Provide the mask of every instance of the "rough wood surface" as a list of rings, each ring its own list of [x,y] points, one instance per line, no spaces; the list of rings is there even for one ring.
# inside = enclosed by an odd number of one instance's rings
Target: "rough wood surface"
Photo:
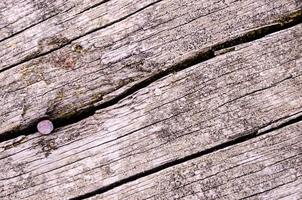
[[[8,0],[6,1],[0,1],[0,40],[1,42],[34,26],[42,22],[59,14],[60,13],[64,13],[70,9],[75,6],[72,1],[67,1],[64,6],[64,0],[49,0],[47,3],[45,2],[34,0]],[[2,68],[5,66],[1,66]]]
[[[148,7],[144,4],[146,8],[139,10],[141,7],[131,9],[126,6],[124,14],[116,14],[118,22],[102,29],[86,35],[86,24],[89,30],[100,27],[98,20],[88,20],[95,17],[98,9],[105,9],[111,0],[88,11],[91,15],[85,13],[85,15],[78,14],[72,9],[67,13],[75,14],[79,21],[88,22],[83,24],[74,19],[67,22],[67,25],[62,24],[52,24],[51,20],[58,20],[59,15],[10,38],[1,42],[1,65],[17,63],[25,57],[32,60],[0,73],[0,94],[1,98],[0,107],[0,134],[21,130],[36,123],[41,117],[48,116],[52,119],[64,119],[87,108],[106,101],[122,93],[134,84],[159,72],[168,68],[184,59],[201,52],[208,46],[229,40],[257,28],[273,23],[283,23],[284,17],[289,21],[293,12],[301,9],[301,1],[291,0],[262,1],[258,0],[206,1],[181,0],[176,1],[161,1]],[[58,50],[52,51],[53,49],[63,45],[68,41],[72,40],[68,35],[77,35],[78,39]],[[120,13],[120,9],[113,7],[107,17],[114,16],[116,12]],[[30,59],[47,50],[52,52],[35,59]],[[112,2],[112,6],[123,2],[128,5],[126,1]],[[132,12],[136,13],[119,21],[124,16]],[[78,31],[78,26],[84,27]],[[78,37],[83,33],[84,37]],[[141,5],[139,2],[134,5]],[[62,32],[61,36],[58,32]]]
[[[0,12],[1,19],[0,23],[0,65],[0,70],[6,69],[19,63],[50,51],[65,45],[76,39],[89,33],[107,26],[135,13],[141,9],[156,2],[155,0],[147,0],[142,2],[125,0],[121,1],[113,0],[67,0],[49,0],[45,2],[37,0],[30,0],[26,1],[13,1],[9,3],[3,2],[5,10]]]
[[[129,183],[116,188],[106,193],[92,197],[90,200],[108,200],[127,199],[136,200],[140,199],[169,200],[176,199],[199,200],[208,200],[227,199],[231,200],[242,199],[261,199],[274,200],[278,199],[297,200],[302,198],[302,134],[301,130],[302,126],[301,122],[281,129],[260,137],[202,157],[184,163],[164,170]]]
[[[52,135],[42,136],[37,133],[29,136],[24,136],[1,143],[0,164],[0,199],[61,199],[75,197],[108,185],[139,173],[198,152],[252,133],[264,128],[268,129],[275,123],[281,122],[294,115],[301,115],[302,109],[302,70],[301,66],[302,58],[302,24],[249,43],[237,46],[232,51],[176,73],[153,83],[115,105],[101,110],[94,115],[77,123],[57,129]]]

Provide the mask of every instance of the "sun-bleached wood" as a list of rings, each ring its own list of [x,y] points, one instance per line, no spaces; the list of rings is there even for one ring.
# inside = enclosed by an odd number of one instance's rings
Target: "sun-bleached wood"
[[[176,73],[157,81],[110,107],[100,110],[94,115],[77,123],[57,129],[48,136],[42,136],[37,133],[1,143],[0,149],[0,199],[66,199],[90,192],[136,174],[215,146],[263,129],[268,129],[276,123],[281,123],[294,116],[302,115],[302,70],[301,66],[302,58],[302,24],[289,29],[269,35],[261,39],[248,43],[236,46],[234,50]]]
[[[261,199],[270,200],[274,199],[293,200],[297,200],[302,198],[302,126],[302,122],[289,126],[260,137],[201,157],[147,176],[113,189],[100,195],[88,199],[91,200],[117,200],[124,199],[139,200],[137,199],[160,200],[182,199],[191,200],[210,200],[223,199],[227,200],[244,199]]]
[[[29,0],[20,2],[20,0],[8,3],[3,2],[6,9],[0,12],[0,66],[0,70],[7,68],[34,57],[65,45],[71,41],[90,32],[107,26],[137,12],[141,9],[156,2],[156,0],[135,1],[125,0],[121,1],[117,0],[59,0],[37,1]],[[1,10],[1,2],[0,3]]]
[[[225,41],[271,23],[282,23],[283,18],[300,9],[302,2],[293,0],[259,1],[246,0],[240,1],[230,0],[226,1],[206,0],[199,1],[187,0],[179,0],[175,1],[161,1],[149,6],[134,8],[129,8],[134,14],[109,26],[81,37],[65,47],[38,58],[14,67],[0,73],[0,108],[0,134],[21,130],[37,123],[40,118],[47,116],[53,119],[63,119],[111,99],[125,91],[134,84],[154,75],[193,55],[203,52],[205,48]],[[3,58],[2,63],[15,63],[15,58],[17,63],[25,57],[30,56],[34,57],[39,54],[58,47],[70,39],[70,35],[80,35],[87,29],[99,27],[98,14],[97,9],[105,9],[107,4],[114,5],[119,8],[118,4],[125,1],[110,1],[92,9],[88,13],[76,15],[78,21],[74,19],[68,21],[69,25],[54,24],[48,22],[58,18],[52,18],[5,41],[0,45]],[[112,9],[116,12],[109,11],[109,18],[124,9]],[[63,33],[61,37],[57,32],[57,28]],[[97,15],[96,21],[89,20]],[[18,46],[10,47],[14,42]],[[125,15],[118,15],[117,20]],[[141,5],[141,3],[135,3],[132,5]],[[75,12],[71,8],[70,13]],[[46,28],[51,27],[51,31]],[[10,43],[7,47],[6,43]]]

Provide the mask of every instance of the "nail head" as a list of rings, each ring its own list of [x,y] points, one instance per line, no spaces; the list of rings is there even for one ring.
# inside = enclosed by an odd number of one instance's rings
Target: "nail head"
[[[49,120],[43,120],[39,122],[37,126],[38,131],[42,134],[46,134],[46,135],[51,133],[52,132],[54,128],[52,122]]]

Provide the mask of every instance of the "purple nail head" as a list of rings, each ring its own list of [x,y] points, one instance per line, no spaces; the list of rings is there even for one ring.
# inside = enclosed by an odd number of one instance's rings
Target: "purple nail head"
[[[52,132],[54,128],[52,122],[49,120],[43,120],[39,122],[37,126],[38,131],[42,134],[46,134],[46,135],[51,133]]]

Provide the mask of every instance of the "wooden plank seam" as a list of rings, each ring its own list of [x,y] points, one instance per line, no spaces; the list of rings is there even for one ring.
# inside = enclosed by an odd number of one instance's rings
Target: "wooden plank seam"
[[[162,1],[163,0],[158,0],[143,7],[139,9],[134,12],[127,15],[117,20],[115,20],[105,25],[91,30],[82,35],[80,35],[71,39],[67,41],[62,42],[62,44],[56,48],[54,48],[48,51],[41,53],[33,54],[32,56],[26,57],[20,61],[14,64],[2,69],[0,69],[0,73],[8,70],[19,65],[24,63],[33,59],[39,58],[46,55],[56,51],[63,48],[64,47],[71,44],[72,42],[77,40],[88,35],[92,33],[106,28],[124,20],[140,12],[145,9],[150,7]],[[107,2],[107,0],[106,1],[98,5],[91,7],[91,9],[100,5]],[[11,36],[7,38],[6,39],[13,37]]]
[[[91,106],[71,116],[64,118],[60,118],[53,120],[55,128],[57,128],[72,124],[73,124],[93,115],[94,115],[97,110],[103,109],[113,105],[117,103],[121,100],[129,96],[143,88],[158,80],[171,74],[185,69],[197,64],[213,58],[219,55],[226,49],[227,51],[223,53],[225,53],[231,50],[237,45],[250,42],[261,38],[273,33],[284,30],[302,23],[302,9],[294,12],[275,23],[252,30],[244,34],[222,43],[219,43],[195,53],[183,60],[165,70],[158,73],[139,82],[126,90],[119,95],[97,106]],[[28,135],[33,134],[36,130],[36,124],[38,123],[38,119],[33,123],[28,125],[28,127],[21,130],[13,130],[0,135],[0,142],[6,141],[17,137],[21,135]],[[39,55],[39,57],[57,50],[64,46],[58,48],[44,54]],[[140,9],[141,10],[145,9],[145,7]],[[63,45],[65,46],[69,44]],[[152,3],[155,4],[156,2]]]
[[[300,122],[302,121],[302,112],[300,112],[288,117],[287,118],[272,122],[256,130],[243,134],[244,136],[226,142],[205,150],[184,157],[164,164],[126,178],[119,181],[98,189],[94,191],[87,193],[71,199],[69,200],[80,200],[89,198],[94,196],[98,194],[101,194],[108,191],[120,186],[136,180],[140,178],[145,177],[150,175],[175,166],[197,158],[216,152],[247,141],[269,133]]]

